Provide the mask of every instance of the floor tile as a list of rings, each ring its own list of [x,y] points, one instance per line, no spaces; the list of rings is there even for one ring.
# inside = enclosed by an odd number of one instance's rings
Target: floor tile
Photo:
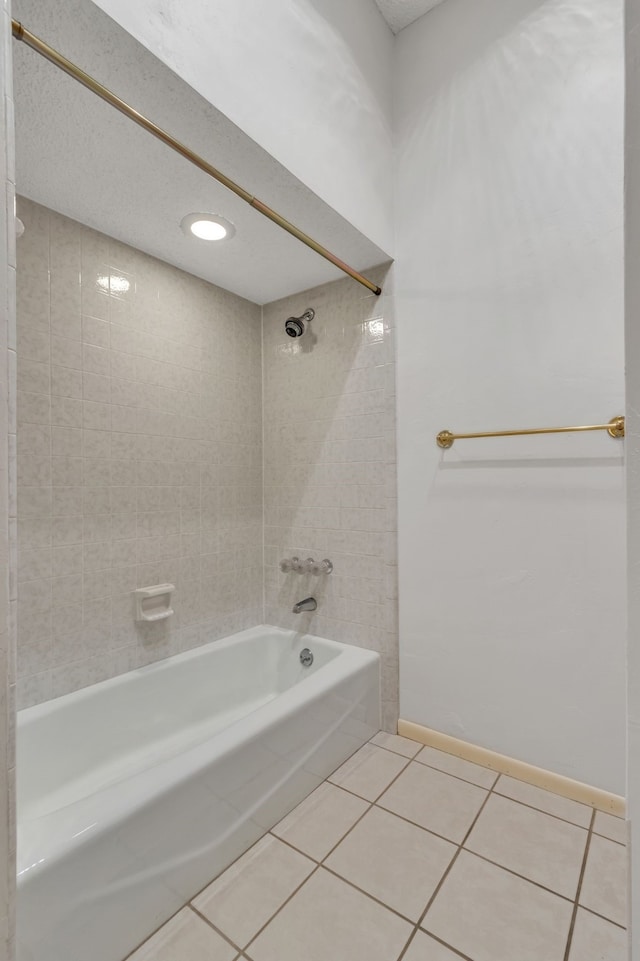
[[[476,961],[563,961],[572,912],[571,903],[463,850],[451,869],[422,924],[424,928]]]
[[[449,775],[412,761],[409,766],[391,786],[378,802],[380,806],[448,839],[460,844],[488,794],[485,790]]]
[[[237,951],[232,947],[189,908],[185,908],[158,931],[130,957],[128,961],[174,961],[178,958],[182,961],[231,961],[237,957]]]
[[[193,901],[194,906],[213,924],[237,945],[244,947],[314,869],[314,863],[274,837],[267,835],[256,844],[228,869]]]
[[[366,744],[330,776],[330,781],[370,801],[374,801],[408,763],[406,758],[375,746]]]
[[[627,849],[623,846],[594,834],[591,838],[588,857],[579,900],[582,905],[620,925],[626,926],[627,868]]]
[[[592,808],[574,801],[562,797],[553,793],[507,776],[502,774],[494,789],[495,793],[506,796],[583,827],[589,827],[592,815]]]
[[[370,806],[368,802],[329,783],[325,782],[277,825],[273,828],[272,832],[307,855],[319,861],[325,857]]]
[[[396,961],[411,934],[411,925],[393,913],[320,867],[245,952],[252,961]]]
[[[374,807],[357,825],[325,862],[329,868],[408,918],[417,922],[456,852],[457,847],[387,812]]]
[[[571,899],[575,899],[588,836],[588,832],[584,829],[498,795],[491,795],[465,844],[466,848]]]
[[[372,738],[370,742],[371,743],[389,750],[408,758],[413,758],[420,750],[422,745],[410,739],[402,737],[398,735],[392,735],[381,731]]]
[[[429,766],[471,782],[477,785],[488,789],[492,787],[498,777],[497,773],[481,766],[427,746],[417,755],[416,760]]]
[[[616,817],[600,811],[597,811],[593,829],[597,834],[622,844],[627,844],[627,822],[625,819]]]
[[[577,913],[573,935],[569,961],[627,961],[627,934],[623,929],[580,908]]]
[[[447,948],[431,937],[420,931],[418,931],[402,961],[461,961],[460,955],[451,951]]]

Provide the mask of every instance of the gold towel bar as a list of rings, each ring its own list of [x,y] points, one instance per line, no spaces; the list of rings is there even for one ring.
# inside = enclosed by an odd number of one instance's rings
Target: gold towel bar
[[[613,438],[623,438],[625,434],[625,419],[623,415],[613,418],[608,424],[567,427],[543,428],[516,430],[497,431],[477,433],[453,433],[447,430],[441,431],[436,438],[438,446],[444,449],[452,447],[455,440],[462,439],[513,436],[558,433],[604,430]]]

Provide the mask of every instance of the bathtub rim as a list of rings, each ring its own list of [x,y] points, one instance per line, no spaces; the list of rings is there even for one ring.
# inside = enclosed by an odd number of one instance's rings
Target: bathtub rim
[[[340,653],[353,650],[362,655],[372,655],[371,660],[375,661],[380,655],[366,648],[306,633],[265,624],[255,626],[215,640],[210,641],[186,651],[182,651],[116,675],[29,707],[16,711],[17,726],[48,716],[53,706],[64,700],[65,704],[79,703],[91,697],[92,692],[134,683],[140,677],[163,673],[178,661],[185,663],[197,659],[207,653],[232,647],[246,640],[257,639],[266,632],[277,636],[291,638],[294,644],[304,640],[310,643],[319,642]],[[322,669],[331,666],[327,663]],[[304,678],[305,683],[311,678]]]

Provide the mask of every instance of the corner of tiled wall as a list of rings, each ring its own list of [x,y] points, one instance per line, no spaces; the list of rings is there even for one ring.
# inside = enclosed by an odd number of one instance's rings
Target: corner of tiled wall
[[[12,69],[11,0],[3,0],[2,21],[0,28],[4,67],[0,79],[3,110],[4,149],[0,157],[0,180],[5,186],[5,198],[0,235],[0,262],[4,265],[0,274],[0,637],[0,961],[10,961],[14,956],[15,866],[15,744],[16,582],[15,496],[16,458],[15,378],[16,374],[16,324],[15,295],[16,285],[14,121]]]
[[[367,273],[384,288],[381,297],[366,293],[352,280],[341,280],[268,304],[263,309],[263,360],[265,444],[265,612],[267,622],[281,627],[298,629],[380,652],[382,660],[382,720],[385,730],[396,731],[398,714],[398,653],[395,404],[395,355],[391,267],[387,265]],[[280,573],[279,560],[293,555],[333,560],[334,573],[323,577]],[[293,340],[285,334],[284,321],[290,315],[300,315],[309,306],[316,310],[309,334]],[[293,615],[293,604],[308,594],[316,595],[319,609],[313,614]]]

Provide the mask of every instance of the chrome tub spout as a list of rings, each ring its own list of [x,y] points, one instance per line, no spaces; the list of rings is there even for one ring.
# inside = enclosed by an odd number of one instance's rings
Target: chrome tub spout
[[[317,600],[313,597],[308,597],[294,604],[293,609],[293,613],[298,614],[305,612],[311,612],[317,610]]]

